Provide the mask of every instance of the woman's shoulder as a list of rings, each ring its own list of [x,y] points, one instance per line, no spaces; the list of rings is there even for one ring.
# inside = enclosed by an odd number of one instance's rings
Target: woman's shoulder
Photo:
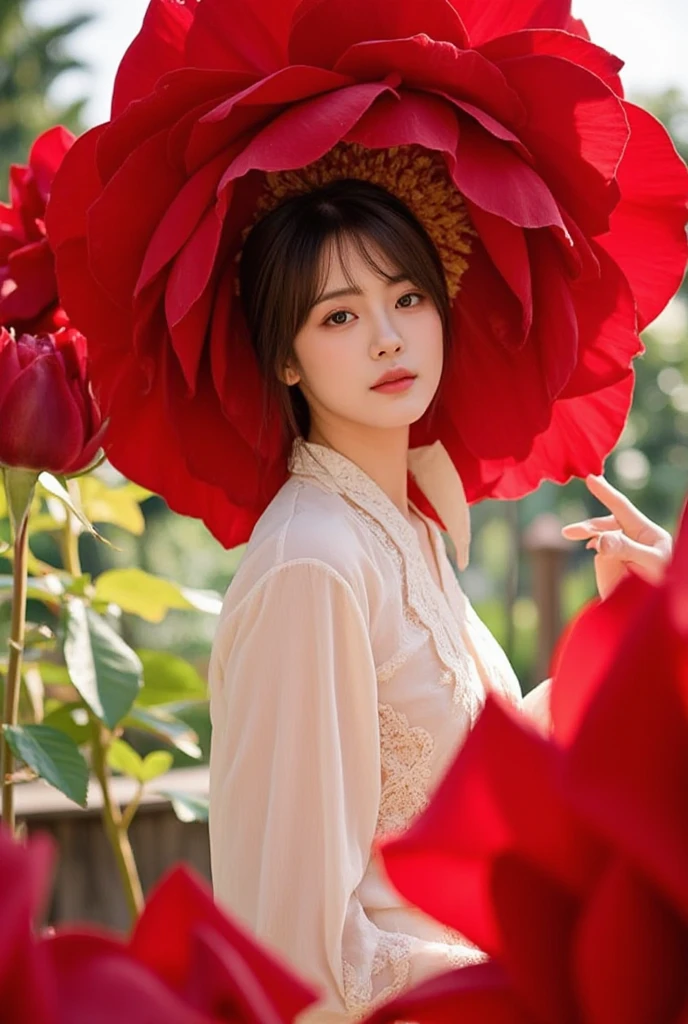
[[[290,477],[267,508],[254,528],[238,570],[228,591],[227,598],[234,607],[255,587],[300,570],[305,563],[327,575],[336,574],[350,587],[361,605],[367,605],[373,588],[380,574],[375,551],[367,532],[353,512],[347,501],[339,494],[327,491],[302,478]]]

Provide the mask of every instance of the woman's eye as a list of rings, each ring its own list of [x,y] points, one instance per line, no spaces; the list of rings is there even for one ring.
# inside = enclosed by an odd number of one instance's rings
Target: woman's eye
[[[344,325],[349,322],[346,318],[354,315],[346,311],[341,310],[335,312],[328,317],[325,322],[326,324],[330,323],[335,326],[339,326]]]
[[[401,296],[397,303],[401,308],[411,308],[419,303],[423,297],[420,293],[408,293],[402,296]]]

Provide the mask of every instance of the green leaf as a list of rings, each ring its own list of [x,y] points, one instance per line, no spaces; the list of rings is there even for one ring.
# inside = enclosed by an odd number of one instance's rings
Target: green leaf
[[[86,807],[89,771],[85,760],[75,743],[62,732],[44,725],[13,726],[3,726],[7,741],[16,756],[54,787],[82,807]]]
[[[56,498],[69,509],[87,531],[105,543],[110,544],[104,537],[101,536],[88,519],[81,508],[74,502],[66,487],[54,476],[47,472],[40,473],[39,482],[41,487],[45,494]]]
[[[125,775],[140,781],[143,770],[143,760],[140,756],[128,743],[120,739],[115,739],[108,748],[107,755],[107,762],[110,767],[121,774]]]
[[[104,619],[78,599],[72,599],[68,603],[64,655],[71,681],[89,708],[108,728],[113,729],[129,711],[139,691],[142,680],[142,666],[139,658]]]
[[[145,527],[145,520],[139,504],[151,496],[151,492],[134,484],[126,484],[120,487],[110,487],[102,480],[92,475],[83,478],[79,481],[83,508],[90,521],[108,523],[118,526],[132,534],[139,536],[143,534]]]
[[[59,705],[44,716],[43,724],[66,734],[79,746],[88,741],[90,737],[90,731],[87,711],[79,701],[66,704]],[[56,702],[46,702],[48,708]]]
[[[137,652],[143,664],[144,684],[136,699],[136,706],[145,707],[181,701],[194,701],[207,699],[207,685],[192,665],[180,657],[160,651],[139,649]]]
[[[143,764],[143,768],[141,782],[148,782],[168,772],[172,766],[174,759],[173,755],[168,751],[153,751],[145,757]]]
[[[27,597],[53,606],[64,593],[64,585],[57,575],[51,574],[45,576],[29,578],[27,586]],[[0,578],[0,597],[11,596],[13,585],[13,576],[2,574]]]
[[[121,725],[125,728],[139,729],[152,734],[167,742],[190,757],[197,759],[201,757],[202,752],[198,744],[198,737],[195,731],[186,724],[160,708],[141,708],[134,706],[127,718],[122,721]]]
[[[179,820],[185,823],[198,822],[207,822],[209,815],[209,803],[208,799],[191,796],[185,793],[164,790],[156,790],[157,794],[164,797],[170,801],[174,811]]]
[[[213,592],[203,592],[181,587],[175,583],[153,575],[138,568],[109,570],[101,574],[95,583],[95,599],[118,605],[126,612],[137,615],[150,622],[157,623],[162,621],[170,609],[193,609],[218,614],[221,606],[221,598]]]

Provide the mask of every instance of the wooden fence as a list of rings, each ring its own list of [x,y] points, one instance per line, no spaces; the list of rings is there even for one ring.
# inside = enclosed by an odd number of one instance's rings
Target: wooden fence
[[[56,844],[56,859],[52,900],[48,908],[47,923],[95,922],[122,930],[128,930],[128,915],[112,852],[106,839],[101,819],[102,798],[98,785],[92,782],[89,787],[88,808],[84,811],[43,782],[37,781],[16,787],[17,820],[24,823],[29,834],[39,832],[51,834]],[[198,822],[182,823],[176,816],[169,801],[153,794],[146,794],[130,828],[130,837],[145,892],[176,862],[185,861],[210,880],[210,863],[207,825]],[[156,782],[162,788],[196,797],[206,797],[208,792],[208,767],[175,770]],[[117,777],[112,780],[113,797],[121,807],[127,806],[133,795],[135,784],[129,779]]]

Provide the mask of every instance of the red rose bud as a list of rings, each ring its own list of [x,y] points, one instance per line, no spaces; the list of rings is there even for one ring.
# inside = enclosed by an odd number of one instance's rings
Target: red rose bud
[[[10,205],[0,204],[0,324],[14,328],[17,333],[29,332],[35,334],[58,329],[68,325],[66,314],[59,304],[53,252],[46,234],[45,215],[54,177],[66,154],[76,138],[63,127],[57,126],[43,133],[33,144],[27,165],[11,166],[9,185]]]
[[[93,396],[87,371],[86,339],[72,327],[36,337],[24,333],[17,341],[5,328],[0,328],[0,464],[11,467],[63,474],[73,474],[82,470],[92,462],[101,445],[105,429],[99,408]]]

